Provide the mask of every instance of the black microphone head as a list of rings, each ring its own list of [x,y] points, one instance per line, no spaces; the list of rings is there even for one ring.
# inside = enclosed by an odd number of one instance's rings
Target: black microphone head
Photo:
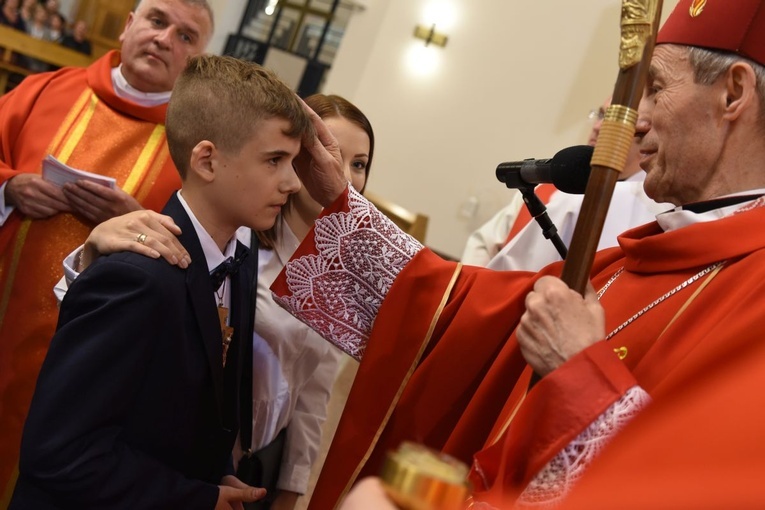
[[[515,162],[505,162],[499,164],[496,170],[496,176],[499,181],[506,184],[508,188],[516,188],[524,184],[519,173],[525,161],[517,161]]]
[[[588,145],[579,145],[566,148],[561,150],[553,156],[550,163],[551,171],[551,180],[557,189],[566,193],[573,194],[584,194],[590,174],[590,163],[594,148]]]

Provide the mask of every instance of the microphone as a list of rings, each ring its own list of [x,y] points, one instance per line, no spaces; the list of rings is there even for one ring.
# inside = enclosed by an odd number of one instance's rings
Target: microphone
[[[584,194],[590,172],[590,162],[594,148],[588,145],[580,145],[563,149],[557,153],[550,159],[529,159],[513,162],[506,162],[499,164],[496,170],[497,179],[505,184],[509,188],[518,188],[533,187],[540,183],[553,183],[556,188],[565,193],[576,194]]]

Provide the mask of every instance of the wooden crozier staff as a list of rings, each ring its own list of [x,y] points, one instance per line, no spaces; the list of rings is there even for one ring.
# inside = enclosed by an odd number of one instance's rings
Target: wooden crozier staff
[[[613,93],[611,106],[607,109],[591,161],[592,169],[567,258],[564,263],[561,279],[572,289],[584,294],[615,185],[625,166],[629,150],[634,137],[638,106],[642,96],[657,34],[663,0],[622,0],[621,19],[621,36],[619,60],[620,69]]]
[[[565,261],[561,279],[573,289],[584,295],[597,246],[618,176],[623,170],[634,137],[638,106],[643,93],[658,28],[662,4],[662,0],[622,0],[621,35],[619,62],[620,69],[613,95],[612,103],[606,113],[591,161],[592,169],[569,252]],[[467,468],[454,461],[439,459],[439,454],[420,447],[405,444],[399,451],[390,454],[382,473],[383,487],[399,507],[408,510],[427,510],[447,508],[447,503],[462,500],[454,495],[465,493],[464,479]],[[535,374],[531,382],[532,386],[539,378]]]

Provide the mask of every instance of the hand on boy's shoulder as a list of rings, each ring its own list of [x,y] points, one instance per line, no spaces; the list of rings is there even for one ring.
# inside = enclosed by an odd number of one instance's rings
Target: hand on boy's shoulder
[[[82,255],[82,267],[87,267],[91,261],[100,255],[122,251],[133,251],[152,258],[164,258],[168,263],[185,268],[192,262],[190,256],[177,237],[182,231],[175,223],[171,217],[149,210],[142,209],[111,219],[96,226],[87,238]]]

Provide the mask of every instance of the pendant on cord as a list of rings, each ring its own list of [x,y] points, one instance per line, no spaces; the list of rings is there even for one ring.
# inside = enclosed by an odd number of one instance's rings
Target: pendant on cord
[[[233,336],[234,328],[229,325],[229,309],[221,305],[218,305],[218,312],[221,329],[222,341],[222,363],[224,368],[226,366],[227,354]]]

